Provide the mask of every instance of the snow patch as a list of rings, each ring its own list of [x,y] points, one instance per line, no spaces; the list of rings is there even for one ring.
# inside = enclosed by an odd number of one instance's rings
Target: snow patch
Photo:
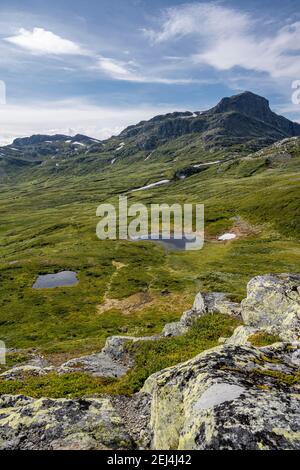
[[[188,119],[198,117],[198,114],[194,112],[190,115],[186,116],[181,116],[181,118],[186,119]]]
[[[77,145],[81,146],[86,147],[86,144],[84,144],[80,142],[73,142],[72,146],[73,145]]]
[[[232,233],[226,233],[222,235],[223,236],[218,237],[218,240],[222,241],[234,239],[236,238],[236,234]]]
[[[204,163],[193,165],[194,168],[197,168],[209,165],[212,165],[221,163],[221,161],[219,160],[217,161],[216,161]]]
[[[123,141],[116,150],[117,151],[121,150],[125,145],[125,144]]]
[[[143,187],[135,189],[134,189],[130,192],[142,191],[140,190],[145,190],[156,187],[161,185],[166,184],[170,182],[170,180],[162,180],[155,183],[152,183]]]
[[[154,152],[153,150],[144,160],[145,161],[149,160]]]

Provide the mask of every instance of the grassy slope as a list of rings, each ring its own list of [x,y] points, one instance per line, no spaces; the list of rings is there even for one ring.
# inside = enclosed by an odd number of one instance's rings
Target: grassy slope
[[[299,193],[300,161],[299,154],[286,163],[267,167],[264,158],[225,163],[181,181],[173,182],[167,186],[143,192],[129,194],[130,202],[204,202],[206,214],[206,234],[208,238],[203,250],[195,252],[167,252],[161,247],[148,242],[98,241],[95,234],[97,219],[95,215],[96,207],[104,201],[116,202],[118,195],[132,188],[173,175],[175,170],[192,162],[217,160],[221,154],[208,155],[198,149],[182,155],[179,162],[174,162],[174,148],[166,146],[153,159],[141,164],[136,156],[129,159],[129,166],[119,162],[112,166],[102,166],[99,161],[105,157],[93,157],[92,172],[87,174],[86,165],[78,163],[72,176],[68,167],[57,172],[49,168],[35,170],[33,179],[2,185],[0,197],[1,224],[0,229],[1,250],[0,273],[0,337],[9,348],[38,348],[52,357],[59,353],[69,357],[101,348],[107,336],[120,333],[125,326],[128,334],[146,335],[160,331],[165,323],[175,320],[190,306],[194,295],[200,289],[228,291],[234,299],[240,300],[245,294],[246,283],[253,275],[269,272],[299,271],[300,250],[299,245]],[[50,290],[32,290],[31,286],[38,274],[57,271],[69,268],[78,272],[80,283],[75,287]],[[145,290],[151,293],[154,302],[131,313],[113,310],[101,314],[96,311],[105,296],[121,299]],[[226,243],[216,242],[213,237],[232,227],[236,215],[260,227],[260,233]],[[186,344],[179,341],[177,345],[179,361]],[[117,271],[111,261],[117,261],[127,266]],[[171,293],[164,298],[160,292],[166,289]],[[137,383],[142,372],[135,371]],[[141,369],[150,371],[151,367],[146,364]],[[132,390],[133,376],[127,389]],[[126,379],[120,387],[125,390]],[[162,347],[160,357],[166,353]]]

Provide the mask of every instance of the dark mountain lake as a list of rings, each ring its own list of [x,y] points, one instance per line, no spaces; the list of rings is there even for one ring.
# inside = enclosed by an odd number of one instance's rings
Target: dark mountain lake
[[[186,250],[186,243],[190,244],[191,242],[192,241],[184,237],[180,239],[175,239],[171,237],[170,239],[162,239],[161,235],[159,239],[155,238],[155,235],[151,234],[148,235],[131,238],[130,241],[138,242],[139,241],[148,241],[160,244],[169,250],[179,250],[183,251]],[[194,243],[195,239],[192,242]]]
[[[66,287],[75,285],[79,282],[77,277],[77,273],[72,271],[64,271],[54,274],[39,275],[32,287],[35,289],[49,288],[62,287]]]

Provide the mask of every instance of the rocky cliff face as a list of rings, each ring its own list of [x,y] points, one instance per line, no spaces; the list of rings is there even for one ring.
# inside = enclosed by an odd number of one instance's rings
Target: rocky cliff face
[[[162,334],[148,339],[155,341],[158,337],[184,334],[198,317],[220,312],[242,318],[245,324],[237,328],[231,338],[220,338],[221,346],[204,352],[189,361],[158,372],[147,379],[141,392],[131,397],[104,397],[75,400],[34,399],[21,396],[0,396],[0,449],[104,449],[150,448],[155,449],[215,450],[300,449],[300,275],[260,275],[248,282],[247,297],[241,304],[231,302],[224,293],[199,293],[191,310],[184,313],[180,321],[166,326]],[[113,372],[118,364],[126,365],[124,374],[132,364],[124,347],[128,341],[142,341],[146,338],[114,337],[108,340],[99,361],[99,373],[107,369],[103,366],[106,358],[113,362]],[[262,347],[253,346],[251,339],[260,335],[272,335],[276,343]],[[97,374],[97,362],[95,357],[80,358],[84,364],[93,364],[85,372]],[[6,380],[15,380],[13,369],[6,373]],[[39,366],[40,373],[47,374],[47,367]],[[72,367],[73,363],[64,366]]]

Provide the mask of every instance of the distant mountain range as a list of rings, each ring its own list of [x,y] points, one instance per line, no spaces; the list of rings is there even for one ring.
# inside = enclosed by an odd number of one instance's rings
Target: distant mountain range
[[[159,150],[172,154],[167,146],[172,144],[172,151],[179,159],[178,152],[182,154],[188,152],[191,148],[210,151],[253,152],[282,139],[296,136],[300,136],[300,125],[274,113],[270,109],[268,100],[253,93],[247,91],[229,98],[224,98],[214,107],[207,111],[197,112],[176,112],[157,116],[149,120],[128,127],[118,136],[102,141],[80,134],[73,137],[62,135],[36,135],[29,137],[15,139],[12,145],[0,147],[0,176],[11,174],[19,169],[29,165],[41,165],[46,161],[52,160],[58,169],[61,160],[63,161],[89,155],[100,155],[102,164],[113,164],[117,159],[123,161],[129,158],[139,158],[143,160],[150,158],[152,152]]]

